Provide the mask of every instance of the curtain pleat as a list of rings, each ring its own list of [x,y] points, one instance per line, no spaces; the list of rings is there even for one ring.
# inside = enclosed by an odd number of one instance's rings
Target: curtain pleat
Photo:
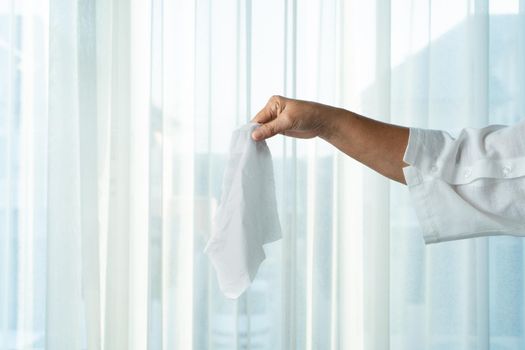
[[[162,123],[163,127],[162,144],[162,185],[163,209],[160,218],[163,222],[162,241],[162,263],[163,267],[161,307],[165,313],[162,326],[164,343],[164,349],[193,348],[193,318],[195,266],[194,254],[196,250],[194,234],[197,220],[195,213],[197,206],[194,177],[196,163],[194,149],[195,142],[194,127],[194,120],[191,116],[196,114],[196,61],[198,19],[195,14],[197,10],[196,3],[181,1],[163,1],[163,13],[162,102]],[[174,33],[173,37],[166,37],[166,33]]]
[[[131,146],[130,89],[130,56],[130,2],[123,0],[112,1],[111,16],[111,54],[110,69],[111,79],[109,92],[111,99],[109,103],[110,118],[108,122],[109,128],[109,141],[108,198],[106,267],[105,318],[104,346],[109,349],[120,349],[129,348],[130,282],[130,221],[130,201],[132,188],[130,180],[131,170],[130,162],[131,158],[130,150]]]
[[[49,86],[52,91],[49,95],[47,161],[48,170],[47,199],[46,310],[46,349],[78,349],[81,345],[81,321],[82,317],[81,298],[81,260],[80,249],[81,245],[80,200],[79,185],[80,181],[79,162],[79,112],[78,95],[79,91],[78,78],[77,4],[69,1],[55,1],[50,3],[49,24]]]
[[[0,3],[0,267],[0,349],[287,349],[520,349],[525,347],[524,318],[524,245],[518,237],[481,238],[425,246],[405,187],[388,181],[319,140],[301,140],[277,136],[267,141],[272,153],[283,239],[265,246],[266,258],[250,288],[237,300],[224,299],[203,249],[211,234],[214,213],[218,204],[232,129],[249,121],[274,93],[335,105],[387,122],[410,126],[443,129],[456,133],[460,128],[513,123],[524,118],[525,1],[453,0],[434,1],[394,0],[287,0],[283,1],[233,0],[74,0],[11,0]]]
[[[281,250],[282,264],[282,283],[281,320],[282,324],[280,336],[282,349],[297,349],[299,341],[295,335],[299,327],[297,313],[298,301],[296,290],[298,282],[297,277],[297,271],[299,264],[297,260],[298,222],[298,182],[289,179],[296,179],[298,174],[297,149],[296,139],[285,139],[282,143],[282,156],[287,162],[283,162],[280,173],[276,167],[276,181],[281,181],[282,186],[288,189],[281,191],[282,197],[279,212],[285,215],[280,217],[283,231],[283,237]],[[296,97],[297,35],[297,0],[285,0],[283,12],[283,28],[284,32],[283,39],[283,94],[292,98]]]
[[[6,63],[2,68],[2,73],[5,83],[5,91],[6,100],[2,107],[3,123],[3,127],[5,131],[5,150],[3,156],[3,166],[5,170],[2,186],[3,191],[2,202],[4,210],[2,217],[2,246],[1,273],[2,281],[0,289],[0,298],[1,316],[0,320],[2,335],[2,340],[0,343],[2,349],[7,349],[9,345],[10,332],[11,324],[9,316],[13,313],[13,308],[10,304],[11,298],[11,294],[7,286],[12,275],[11,258],[12,255],[11,242],[14,235],[12,223],[12,218],[13,206],[12,202],[13,192],[13,173],[11,165],[12,161],[12,126],[15,114],[13,108],[14,96],[14,72],[15,30],[14,1],[9,1],[5,12],[7,32],[5,36],[7,38]]]
[[[137,118],[145,123],[142,133],[146,135],[143,147],[148,164],[145,176],[148,180],[145,192],[147,207],[147,212],[145,220],[147,235],[143,243],[146,255],[144,277],[137,280],[138,283],[147,281],[144,292],[146,299],[143,318],[145,322],[138,330],[146,328],[147,332],[142,331],[145,343],[141,348],[162,349],[166,341],[164,331],[164,321],[167,316],[166,311],[163,307],[164,256],[163,245],[167,243],[163,234],[166,227],[166,220],[162,220],[165,203],[163,175],[164,167],[163,149],[164,141],[164,126],[165,114],[163,110],[164,86],[163,82],[164,66],[164,27],[165,19],[163,15],[164,1],[159,0],[144,3],[148,8],[141,15],[147,14],[146,23],[148,23],[144,45],[137,53],[137,63],[141,62],[140,57],[146,53],[149,64],[143,66],[143,81],[148,90],[142,114],[137,114]],[[137,90],[137,97],[142,94]],[[142,13],[138,10],[137,15]]]
[[[128,349],[158,349],[154,345],[160,338],[156,330],[162,328],[153,315],[158,309],[153,304],[155,294],[152,290],[158,275],[149,271],[159,271],[159,267],[152,262],[158,255],[153,253],[160,228],[157,221],[153,219],[160,208],[160,197],[156,196],[160,177],[158,149],[156,136],[158,115],[152,107],[153,72],[150,68],[154,58],[152,53],[153,41],[152,15],[153,6],[150,2],[140,1],[132,1],[130,11],[130,65],[132,73],[130,79],[130,129],[131,139],[129,152],[130,156],[130,203],[129,258],[130,271],[129,280],[129,338]]]
[[[390,348],[390,325],[389,294],[391,286],[390,277],[390,182],[376,173],[366,171],[361,185],[366,189],[363,201],[364,271],[364,289],[368,291],[364,298],[364,307],[366,311],[364,315],[364,349],[371,349]],[[370,49],[375,62],[374,73],[374,84],[366,90],[363,110],[365,114],[390,123],[391,103],[391,49],[390,45],[391,19],[391,4],[387,1],[376,1],[374,12],[370,14],[373,19],[373,26],[371,30],[375,33],[374,44]]]
[[[489,53],[490,43],[490,31],[489,0],[477,0],[471,5],[474,9],[468,15],[469,27],[469,35],[468,40],[472,46],[469,59],[473,66],[469,90],[470,104],[469,123],[473,124],[486,125],[490,124],[490,79]],[[469,242],[470,248],[468,259],[475,262],[470,269],[466,269],[466,278],[469,282],[469,290],[464,297],[464,304],[469,306],[469,301],[475,296],[472,307],[475,311],[466,309],[464,314],[468,315],[468,322],[473,324],[469,328],[473,328],[478,335],[473,342],[468,330],[466,333],[464,347],[474,347],[486,350],[490,349],[490,315],[489,276],[488,271],[490,258],[489,253],[490,238],[484,238]],[[467,278],[472,275],[472,279]],[[464,262],[469,265],[468,261]]]
[[[82,45],[78,47],[78,96],[79,160],[80,218],[82,275],[82,295],[84,299],[86,343],[87,349],[101,349],[101,328],[100,317],[101,313],[100,296],[100,272],[99,231],[98,212],[99,208],[98,185],[98,146],[97,101],[97,79],[96,50],[97,41],[96,32],[96,10],[94,2],[84,1],[78,3],[78,28],[77,39]]]

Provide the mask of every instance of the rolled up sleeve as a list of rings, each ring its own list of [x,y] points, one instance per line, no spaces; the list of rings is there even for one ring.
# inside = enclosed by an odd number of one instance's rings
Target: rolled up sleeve
[[[525,121],[512,126],[493,125],[478,129],[470,128],[463,129],[456,139],[444,131],[427,129],[411,128],[408,144],[404,156],[404,162],[409,165],[403,169],[405,178],[416,213],[422,229],[425,244],[482,236],[507,234],[525,237]]]

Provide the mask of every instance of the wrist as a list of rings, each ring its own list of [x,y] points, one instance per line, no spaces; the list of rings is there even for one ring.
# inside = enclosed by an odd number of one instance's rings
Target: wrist
[[[326,119],[326,122],[322,131],[319,136],[326,141],[333,144],[335,140],[341,136],[342,131],[351,118],[351,113],[347,110],[340,108],[334,108]]]

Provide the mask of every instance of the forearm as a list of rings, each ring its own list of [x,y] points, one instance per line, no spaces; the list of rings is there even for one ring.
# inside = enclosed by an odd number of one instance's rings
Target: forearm
[[[303,138],[321,137],[348,155],[383,175],[398,182],[405,183],[404,175],[402,169],[406,164],[402,161],[408,141],[409,129],[376,121],[343,109],[313,102],[286,98],[281,96],[272,96],[264,107],[251,121],[263,124],[253,132],[252,137],[256,142],[273,136],[279,133],[292,137]]]
[[[323,134],[320,136],[346,154],[381,174],[391,179],[399,182],[405,184],[402,168],[408,165],[403,162],[403,156],[408,143],[409,129],[404,127],[389,124],[377,121],[343,109],[336,109],[333,116],[331,116],[333,121]]]

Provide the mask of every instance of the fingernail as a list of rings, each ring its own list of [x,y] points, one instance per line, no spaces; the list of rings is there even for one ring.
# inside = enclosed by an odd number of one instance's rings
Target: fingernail
[[[256,141],[258,140],[261,135],[260,136],[260,132],[256,131],[255,130],[252,134],[252,138]]]

